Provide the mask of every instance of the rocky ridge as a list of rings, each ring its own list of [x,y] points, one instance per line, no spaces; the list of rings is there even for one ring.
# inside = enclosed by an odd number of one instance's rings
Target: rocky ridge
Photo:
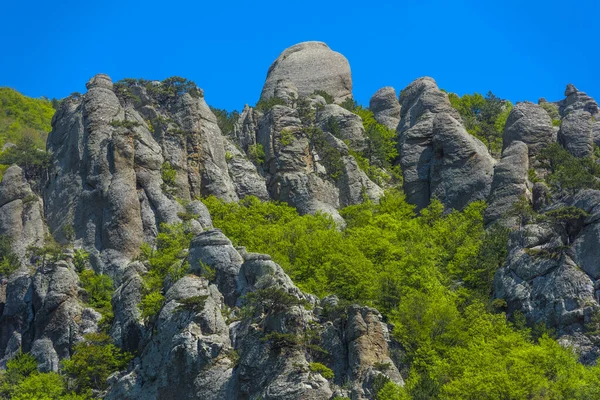
[[[54,155],[49,177],[39,193],[34,193],[18,166],[8,168],[0,185],[0,233],[12,238],[14,253],[26,264],[32,261],[26,249],[42,245],[48,232],[58,242],[89,251],[94,271],[110,275],[117,285],[112,299],[114,319],[108,332],[120,348],[137,354],[127,369],[111,377],[106,399],[330,399],[335,396],[372,399],[376,377],[383,374],[396,383],[404,384],[389,327],[376,309],[355,305],[342,307],[336,297],[319,298],[302,292],[268,255],[249,253],[237,247],[213,225],[207,209],[197,198],[210,195],[232,202],[248,196],[283,201],[305,213],[328,212],[341,227],[344,222],[337,209],[369,199],[376,202],[384,191],[362,171],[352,153],[366,144],[361,118],[314,92],[328,92],[337,104],[350,97],[352,85],[348,60],[318,41],[287,48],[269,69],[261,100],[278,99],[277,104],[265,109],[245,107],[229,136],[224,136],[200,89],[184,81],[129,81],[113,83],[107,75],[97,75],[87,83],[88,93],[65,98],[54,117],[47,147]],[[542,323],[557,330],[561,342],[576,347],[585,363],[595,362],[600,350],[585,329],[600,311],[599,292],[600,191],[587,189],[563,197],[552,195],[543,182],[532,182],[531,170],[543,177],[546,172],[538,157],[545,148],[557,142],[576,158],[589,157],[600,141],[597,102],[570,84],[558,106],[561,128],[555,128],[546,109],[533,103],[518,103],[510,113],[504,132],[502,158],[496,162],[481,142],[466,132],[459,115],[431,77],[416,79],[396,97],[394,88],[382,88],[372,97],[370,107],[379,123],[397,129],[399,158],[407,200],[421,210],[435,197],[449,209],[461,209],[476,200],[487,200],[486,225],[498,223],[512,230],[505,263],[495,275],[494,296],[511,316],[520,311],[531,324]],[[102,316],[79,300],[86,296],[74,265],[71,251],[61,260],[41,261],[34,273],[25,266],[2,280],[0,294],[0,357],[4,363],[21,349],[35,355],[41,371],[57,371],[60,360],[68,358],[85,333],[96,332]],[[194,237],[186,257],[191,267],[186,277],[165,284],[165,303],[154,321],[143,320],[139,309],[146,266],[137,259],[142,242],[153,243],[161,224],[183,222]],[[514,204],[523,200],[540,214],[567,206],[577,207],[586,215],[564,222],[524,221],[513,214]],[[281,302],[256,301],[246,315],[231,310],[244,305],[251,293],[267,293]],[[328,379],[310,369],[311,362],[320,362],[332,368],[335,378]],[[215,270],[214,279],[205,277],[205,265]],[[155,365],[163,365],[165,373],[159,373]],[[385,372],[376,366],[389,365]]]

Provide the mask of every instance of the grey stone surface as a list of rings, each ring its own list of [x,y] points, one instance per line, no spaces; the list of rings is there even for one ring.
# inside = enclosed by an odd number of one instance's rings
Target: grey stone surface
[[[322,110],[317,113],[317,124],[319,128],[332,134],[342,140],[347,140],[351,148],[358,151],[363,151],[366,147],[366,136],[361,117],[347,110],[336,104],[330,104],[325,106]],[[337,129],[337,133],[331,131]]]
[[[403,90],[400,97],[401,107],[401,118],[398,128],[398,147],[404,180],[404,189],[408,202],[416,205],[418,210],[427,206],[431,198],[436,197],[448,208],[460,209],[475,200],[485,199],[489,193],[492,179],[494,161],[480,141],[467,133],[460,123],[460,117],[450,104],[446,94],[439,90],[433,79],[427,77],[416,80]]]
[[[502,220],[507,226],[511,226],[515,224],[514,217],[509,216],[514,203],[522,197],[529,198],[531,197],[527,186],[529,165],[528,148],[525,143],[518,141],[513,141],[508,147],[503,150],[501,161],[495,166],[490,196],[488,198],[488,207],[485,213],[485,223],[490,224]]]
[[[524,102],[516,105],[511,111],[509,115],[505,126],[503,138],[503,147],[506,148],[514,141],[521,141],[528,145],[530,157],[536,155],[541,150],[548,145],[556,141],[556,133],[552,125],[552,120],[546,111],[539,105],[528,102]]]
[[[369,104],[369,108],[374,114],[376,120],[390,129],[396,130],[397,127],[400,120],[401,107],[395,90],[393,87],[383,87],[376,92],[371,98]]]
[[[15,165],[6,170],[0,183],[0,236],[6,236],[10,239],[12,249],[22,262],[27,262],[27,249],[31,246],[40,247],[43,243],[46,232],[43,216],[43,203],[41,198],[32,191],[24,176],[22,169]]]
[[[303,42],[290,47],[283,51],[270,67],[262,90],[261,99],[268,99],[274,96],[277,82],[283,79],[292,82],[297,88],[299,95],[310,95],[316,90],[322,90],[332,95],[337,103],[352,96],[352,83],[350,67],[345,57],[339,53],[332,51],[324,42]]]
[[[576,157],[587,157],[591,155],[593,151],[594,139],[592,128],[592,116],[589,112],[581,110],[574,110],[563,118],[558,135],[558,142],[569,152]]]

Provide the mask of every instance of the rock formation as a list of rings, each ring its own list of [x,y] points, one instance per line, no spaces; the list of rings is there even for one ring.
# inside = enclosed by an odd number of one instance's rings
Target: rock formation
[[[313,94],[315,90],[325,91],[334,98],[336,104],[352,96],[352,81],[349,63],[342,54],[332,51],[324,42],[304,42],[285,49],[278,58],[270,66],[261,96],[262,101],[275,96],[277,83],[281,80],[288,80],[292,82],[302,96]]]
[[[494,161],[483,144],[476,138],[468,134],[460,122],[460,117],[455,109],[451,106],[446,94],[439,90],[433,79],[427,77],[416,80],[401,92],[400,100],[401,106],[401,118],[398,128],[398,148],[404,179],[404,189],[408,202],[415,204],[418,209],[425,208],[433,197],[437,198],[448,208],[461,209],[472,201],[485,199],[489,193],[492,180]]]
[[[396,129],[400,120],[400,115],[401,109],[396,92],[393,87],[383,87],[376,92],[371,98],[369,104],[369,108],[374,114],[376,120],[390,129]]]

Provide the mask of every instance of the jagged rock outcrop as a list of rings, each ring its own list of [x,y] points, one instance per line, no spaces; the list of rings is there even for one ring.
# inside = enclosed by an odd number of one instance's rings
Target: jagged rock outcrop
[[[485,214],[485,223],[488,224],[498,221],[502,219],[504,224],[508,226],[513,226],[515,217],[509,215],[514,203],[518,201],[523,197],[527,198],[531,197],[528,187],[528,177],[529,165],[528,148],[526,144],[520,141],[513,141],[509,146],[504,149],[500,162],[495,166],[493,180],[490,195],[487,200],[489,204]]]
[[[336,104],[327,104],[323,109],[318,111],[317,116],[317,124],[319,128],[332,134],[337,138],[348,142],[352,149],[359,151],[365,150],[366,144],[366,137],[364,128],[360,117]]]
[[[230,147],[234,159],[227,162],[227,141],[221,134],[215,117],[204,100],[200,89],[194,88],[182,93],[168,82],[131,81],[114,85],[108,76],[100,74],[88,82],[88,92],[82,96],[73,96],[63,101],[53,120],[53,130],[48,139],[48,148],[55,155],[50,178],[44,191],[46,216],[50,230],[57,239],[64,242],[72,239],[91,253],[95,270],[108,272],[118,282],[127,263],[137,255],[142,240],[151,241],[156,235],[160,222],[173,223],[180,221],[179,214],[188,211],[177,200],[189,201],[200,195],[214,195],[224,200],[233,201],[250,194],[265,198],[264,182],[250,164]],[[67,238],[65,233],[73,227],[73,238]]]
[[[596,101],[585,93],[580,91],[572,84],[568,84],[565,90],[564,94],[566,98],[558,103],[560,113],[562,117],[565,117],[573,111],[580,110],[586,111],[593,115],[600,113],[600,110]]]
[[[383,87],[376,92],[371,98],[369,104],[369,108],[374,114],[376,120],[390,129],[396,129],[400,120],[401,107],[395,90],[393,87]]]
[[[165,302],[153,327],[153,332],[129,370],[112,377],[108,399],[251,399],[255,398],[291,400],[300,398],[326,400],[337,394],[365,400],[373,397],[373,377],[382,373],[398,384],[404,383],[390,355],[390,337],[388,328],[377,311],[366,307],[353,306],[346,313],[328,298],[321,302],[299,290],[281,268],[266,255],[237,251],[220,231],[214,230],[198,235],[191,244],[190,257],[193,273],[203,273],[200,263],[217,271],[216,285],[210,284],[204,276],[188,275],[174,283],[167,292]],[[253,311],[239,320],[229,313],[226,303],[244,304],[246,294],[257,291],[279,290],[294,299],[316,307],[311,310],[296,304],[274,303],[268,306],[262,303],[252,303]],[[303,345],[301,339],[307,331],[316,329],[316,337],[330,356],[315,355]],[[331,381],[310,370],[309,363],[312,359],[330,365],[336,377]],[[222,287],[227,294],[228,300],[221,293]],[[380,371],[380,365],[386,365],[385,371]],[[350,380],[351,385],[340,386]],[[288,338],[281,342],[277,337]]]
[[[66,261],[43,264],[33,276],[25,266],[12,274],[6,286],[6,298],[0,319],[0,355],[6,359],[20,349],[26,352],[31,351],[38,361],[42,370],[58,371],[58,360],[71,356],[73,345],[82,340],[83,334],[97,332],[101,314],[82,305],[79,296],[80,292],[79,279],[73,265]]]
[[[576,157],[587,157],[591,155],[593,151],[594,139],[592,129],[592,116],[589,112],[581,110],[574,110],[565,116],[562,121],[558,135],[558,141],[566,150]]]
[[[332,96],[337,104],[348,98],[352,97],[352,82],[350,68],[348,61],[342,54],[332,51],[324,42],[304,42],[285,49],[269,68],[266,80],[261,95],[261,100],[265,100],[275,96],[275,89],[279,80],[288,80],[297,88],[298,94],[304,96],[312,94],[316,90],[323,90]]]
[[[538,155],[539,151],[551,143],[556,142],[556,133],[552,125],[552,120],[546,111],[540,106],[536,104],[528,102],[524,102],[516,105],[511,111],[507,119],[504,131],[503,140],[503,148],[507,147],[514,141],[520,141],[526,144],[529,149],[529,155],[532,156]]]
[[[439,90],[433,79],[427,77],[416,80],[403,90],[400,99],[401,107],[401,118],[398,128],[398,147],[404,179],[404,189],[408,202],[415,204],[418,210],[428,205],[431,198],[436,197],[448,208],[461,209],[469,203],[476,200],[485,199],[489,193],[492,179],[494,161],[487,151],[485,145],[468,133],[461,124],[459,115],[450,104],[446,94]]]
[[[33,192],[23,173],[22,169],[15,165],[8,168],[4,173],[0,186],[0,236],[9,238],[14,253],[24,262],[27,258],[27,250],[30,246],[39,247],[43,245],[46,229],[43,220],[43,203],[40,197]]]
[[[248,151],[249,146],[256,144],[256,134],[258,123],[259,113],[247,105],[246,104],[237,121],[234,124],[233,136],[235,140],[235,143],[239,145],[243,151]]]

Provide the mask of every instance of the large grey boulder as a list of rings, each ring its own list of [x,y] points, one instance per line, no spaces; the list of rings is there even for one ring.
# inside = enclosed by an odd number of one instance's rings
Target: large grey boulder
[[[508,226],[512,226],[514,218],[509,215],[514,203],[518,201],[521,197],[530,197],[527,186],[529,165],[528,148],[525,143],[518,141],[513,141],[508,147],[503,150],[501,161],[495,166],[490,196],[488,198],[488,206],[485,213],[485,223],[490,224],[497,221],[501,221]]]
[[[516,105],[511,111],[509,115],[504,129],[503,140],[503,148],[507,147],[514,141],[520,141],[524,143],[529,147],[529,156],[535,156],[546,146],[556,141],[556,133],[552,125],[552,120],[546,111],[540,106],[536,104],[528,102],[524,102]]]
[[[270,199],[266,186],[265,179],[259,174],[255,165],[234,145],[227,140],[225,145],[226,153],[226,157],[229,174],[233,182],[236,192],[241,199],[247,196],[255,196],[261,200],[266,201]]]
[[[593,151],[594,139],[592,128],[592,115],[586,111],[578,109],[572,111],[563,118],[558,135],[558,142],[569,152],[576,157],[587,157],[591,155]]]
[[[485,199],[489,193],[495,160],[489,155],[484,144],[466,132],[460,122],[460,117],[456,110],[451,106],[446,94],[439,90],[433,78],[425,77],[416,80],[403,90],[400,97],[401,107],[401,118],[398,128],[398,147],[404,180],[404,189],[408,201],[421,209],[427,206],[431,198],[436,197],[448,208],[461,209],[472,201]]]
[[[22,262],[27,261],[27,250],[30,246],[39,247],[43,246],[46,229],[43,217],[43,201],[31,189],[20,167],[13,165],[6,170],[0,183],[0,236],[10,238],[12,250]]]
[[[391,129],[395,130],[397,128],[400,118],[401,107],[395,90],[393,87],[383,87],[376,92],[371,98],[369,104],[369,108],[374,114],[375,119],[380,123]]]
[[[352,96],[352,81],[349,63],[345,57],[339,53],[332,51],[324,42],[304,42],[285,49],[269,68],[266,80],[261,95],[261,100],[265,100],[275,96],[275,89],[279,80],[287,80],[294,84],[298,91],[298,95],[310,95],[316,90],[322,90],[333,96],[336,102],[340,102]]]

